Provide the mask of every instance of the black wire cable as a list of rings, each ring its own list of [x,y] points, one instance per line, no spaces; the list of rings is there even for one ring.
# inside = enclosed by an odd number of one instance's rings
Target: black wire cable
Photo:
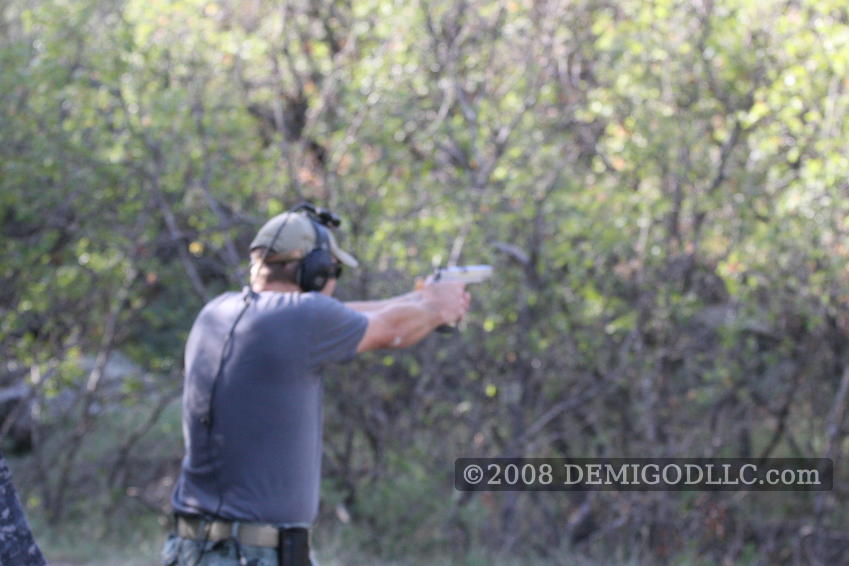
[[[213,380],[210,392],[210,398],[208,410],[205,416],[206,422],[207,434],[211,435],[213,420],[213,404],[217,383],[220,376],[232,350],[231,346],[237,325],[249,307],[254,297],[255,293],[247,286],[245,290],[247,294],[244,299],[244,305],[231,326],[222,349],[217,370]],[[218,501],[216,509],[212,516],[209,528],[206,528],[199,555],[193,566],[197,566],[207,551],[206,546],[209,541],[211,530],[211,524],[218,516],[223,506],[224,498],[222,479],[219,473],[218,497]]]

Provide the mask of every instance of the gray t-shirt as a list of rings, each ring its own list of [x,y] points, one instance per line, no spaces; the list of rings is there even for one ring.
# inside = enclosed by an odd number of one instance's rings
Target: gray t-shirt
[[[217,383],[210,415],[210,392],[228,332],[245,305],[246,293],[228,292],[207,303],[194,323],[186,345],[183,402],[183,434],[187,450],[172,501],[175,512],[187,514],[213,514],[226,519],[273,524],[279,526],[310,526],[317,517],[322,446],[322,382],[316,370],[324,363],[351,360],[368,324],[366,316],[321,293],[283,293],[267,291],[256,294],[237,324]],[[211,428],[204,423],[211,416]]]

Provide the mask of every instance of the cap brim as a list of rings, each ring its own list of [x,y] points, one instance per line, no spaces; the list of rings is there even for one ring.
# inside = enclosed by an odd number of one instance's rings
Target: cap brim
[[[350,254],[342,250],[337,246],[332,246],[331,249],[332,254],[343,264],[356,269],[359,265],[358,261]]]
[[[325,230],[328,236],[331,254],[335,257],[343,264],[350,267],[355,268],[359,266],[358,261],[350,254],[340,248],[334,236],[330,230]]]

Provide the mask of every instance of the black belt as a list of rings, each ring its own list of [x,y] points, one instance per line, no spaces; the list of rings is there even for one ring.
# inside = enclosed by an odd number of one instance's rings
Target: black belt
[[[180,515],[176,515],[177,534],[181,537],[195,540],[216,542],[222,540],[233,538],[242,544],[270,548],[278,548],[279,566],[310,566],[309,553],[309,531],[305,528],[278,528],[272,525],[236,522],[220,519],[208,520]]]

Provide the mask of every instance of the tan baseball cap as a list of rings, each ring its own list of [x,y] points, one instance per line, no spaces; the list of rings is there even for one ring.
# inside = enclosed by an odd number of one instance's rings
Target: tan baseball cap
[[[260,247],[269,247],[276,233],[277,237],[270,252],[278,259],[300,259],[316,247],[316,235],[312,220],[305,213],[297,212],[287,212],[278,215],[267,221],[260,229],[250,245],[250,250]],[[358,261],[350,254],[340,248],[330,228],[323,227],[327,234],[332,255],[345,265],[352,267],[358,267]],[[277,234],[282,225],[282,230]]]

